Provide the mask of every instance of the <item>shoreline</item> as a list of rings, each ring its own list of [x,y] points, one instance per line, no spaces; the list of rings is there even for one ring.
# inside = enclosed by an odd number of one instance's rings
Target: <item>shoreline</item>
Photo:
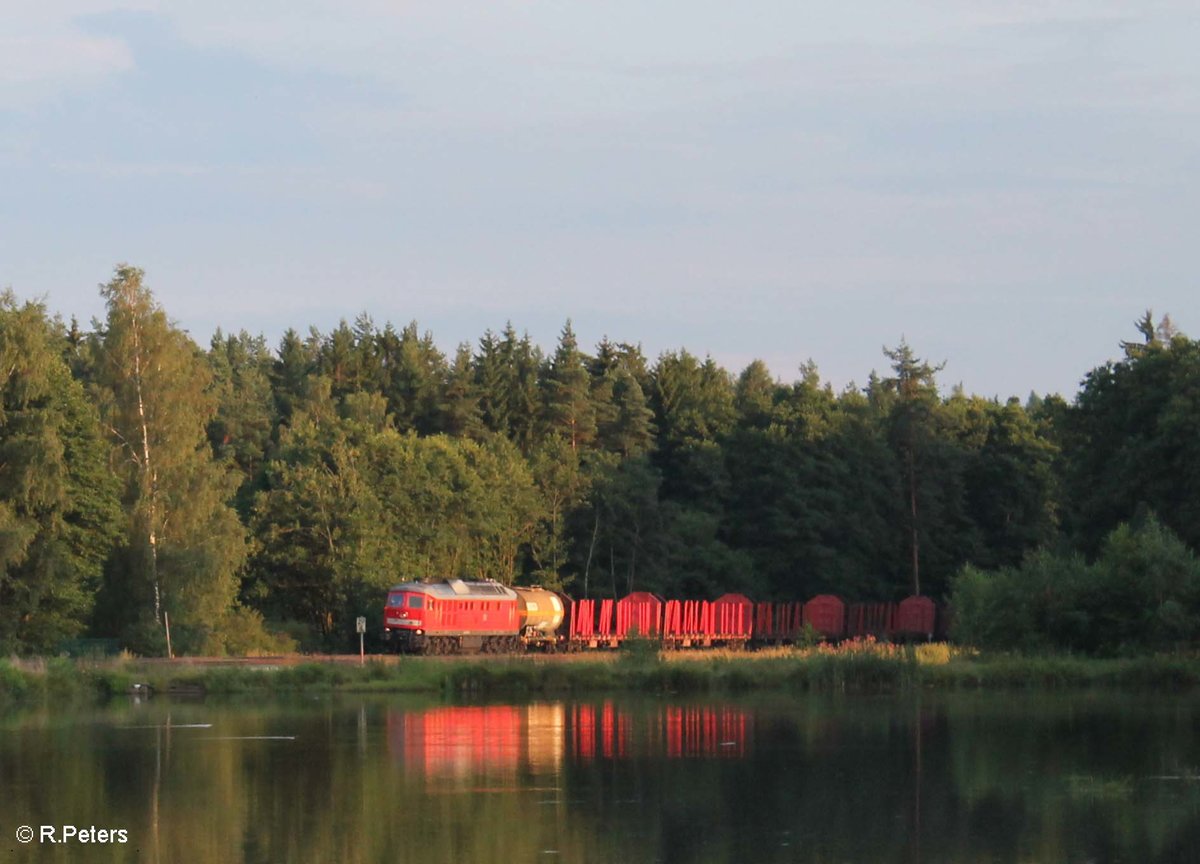
[[[945,650],[931,660],[912,647],[880,646],[867,651],[773,649],[765,652],[659,652],[636,650],[597,655],[426,658],[422,657],[370,657],[360,666],[357,658],[290,655],[286,657],[159,660],[73,660],[62,658],[0,661],[0,705],[71,701],[102,701],[129,696],[267,694],[362,692],[492,696],[505,695],[647,693],[841,692],[896,693],[915,690],[1076,689],[1124,689],[1177,690],[1200,686],[1200,656],[1170,655],[1104,659],[1062,655],[984,655],[949,657]]]

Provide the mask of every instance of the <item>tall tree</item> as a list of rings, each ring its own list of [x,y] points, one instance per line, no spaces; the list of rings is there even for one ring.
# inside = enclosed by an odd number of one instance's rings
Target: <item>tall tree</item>
[[[574,453],[591,444],[596,435],[596,411],[592,399],[591,379],[587,367],[587,359],[580,351],[569,319],[561,332],[558,345],[543,379],[545,424],[548,434],[563,436]]]
[[[1195,434],[1200,421],[1200,344],[1168,326],[1153,327],[1149,313],[1138,323],[1145,342],[1124,344],[1124,357],[1089,372],[1073,407],[1066,412],[1064,441],[1069,524],[1086,552],[1095,554],[1107,533],[1145,507],[1152,510],[1194,550],[1200,550],[1200,438]]]
[[[623,362],[606,375],[611,381],[611,410],[606,421],[599,430],[606,447],[627,459],[649,453],[653,447],[655,433],[654,414],[634,373]]]
[[[119,510],[116,485],[108,470],[97,416],[64,359],[64,336],[38,303],[19,304],[10,292],[0,294],[0,453],[0,652],[51,652],[62,639],[80,634],[88,623],[103,564],[116,541]]]
[[[218,408],[211,387],[212,376],[202,353],[185,333],[173,326],[144,283],[142,270],[122,264],[101,291],[107,305],[107,317],[93,338],[97,388],[103,422],[113,446],[113,466],[122,485],[127,518],[127,549],[126,586],[110,582],[107,590],[131,592],[129,610],[145,610],[157,631],[167,609],[182,649],[220,650],[220,623],[233,607],[238,573],[246,554],[245,533],[230,502],[238,485],[238,475],[214,460],[205,429]]]
[[[302,339],[298,332],[289,328],[282,337],[270,375],[277,413],[283,423],[289,423],[298,402],[302,401],[306,393],[309,377],[316,374],[317,358],[311,343]]]
[[[453,437],[483,438],[484,428],[481,415],[479,391],[475,381],[470,344],[462,343],[458,348],[446,374],[446,382],[440,407],[441,413],[440,430]]]
[[[482,423],[490,432],[508,436],[510,421],[510,407],[511,371],[501,353],[499,340],[492,331],[488,329],[480,340],[479,349],[473,360],[475,378],[474,383],[478,398],[479,411]]]
[[[974,456],[967,478],[969,505],[973,520],[982,534],[982,553],[974,563],[984,567],[1015,566],[1032,550],[1052,543],[1058,531],[1058,481],[1053,467],[1059,449],[1041,431],[1015,397],[1002,406],[985,402],[985,437]]]
[[[390,324],[380,338],[387,376],[381,390],[387,398],[398,429],[402,431],[412,430],[427,435],[438,431],[441,423],[441,405],[447,372],[445,358],[437,349],[430,333],[420,334],[415,321],[407,325],[397,337]]]
[[[218,329],[210,345],[209,360],[213,375],[211,388],[216,396],[218,410],[206,428],[215,457],[235,464],[242,477],[237,496],[237,510],[244,521],[248,516],[254,494],[261,485],[261,472],[270,450],[272,436],[278,421],[270,379],[273,361],[263,336],[253,337],[245,331],[225,337]]]
[[[735,407],[741,424],[758,428],[766,428],[771,422],[775,398],[776,386],[765,363],[756,359],[749,364],[738,377],[735,389]]]
[[[895,349],[884,348],[883,353],[891,361],[894,377],[885,380],[885,386],[895,394],[896,398],[891,417],[892,440],[902,459],[905,479],[909,521],[911,575],[914,594],[921,595],[920,566],[920,547],[922,534],[920,488],[920,469],[927,456],[934,412],[938,401],[936,375],[946,364],[932,365],[916,356],[903,338]]]

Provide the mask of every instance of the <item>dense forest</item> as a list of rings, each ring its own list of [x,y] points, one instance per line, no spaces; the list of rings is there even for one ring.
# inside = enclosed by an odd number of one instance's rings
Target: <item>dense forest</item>
[[[1056,395],[1002,401],[938,389],[940,365],[923,359],[905,341],[884,350],[885,371],[835,393],[810,362],[793,382],[779,381],[757,360],[735,374],[681,349],[648,359],[637,344],[604,340],[587,353],[567,322],[549,354],[510,324],[446,355],[414,322],[400,329],[361,317],[327,332],[289,330],[274,348],[260,335],[216,333],[205,350],[172,322],[134,267],[121,266],[101,289],[108,313],[87,331],[7,292],[0,297],[0,355],[5,373],[0,411],[0,651],[48,653],[77,637],[114,638],[137,653],[163,653],[168,619],[176,653],[343,647],[353,638],[353,617],[378,614],[386,586],[402,580],[456,576],[548,585],[578,596],[614,596],[636,589],[703,598],[736,589],[759,599],[804,598],[828,590],[849,599],[893,599],[920,592],[943,600],[961,582],[966,610],[986,608],[986,574],[1006,574],[1017,583],[1048,557],[1070,562],[1076,585],[1140,530],[1189,568],[1200,537],[1200,345],[1146,313],[1118,360],[1087,372],[1071,403]]]

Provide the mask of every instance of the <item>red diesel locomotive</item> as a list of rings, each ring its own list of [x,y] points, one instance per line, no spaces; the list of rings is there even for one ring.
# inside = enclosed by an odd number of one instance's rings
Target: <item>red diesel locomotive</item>
[[[401,652],[442,654],[478,651],[485,653],[512,652],[531,645],[548,645],[554,642],[557,629],[562,621],[564,608],[559,596],[542,588],[530,587],[511,588],[495,582],[469,582],[453,579],[440,582],[413,582],[396,585],[389,592],[384,612],[384,640]]]
[[[614,648],[631,639],[651,639],[668,648],[793,644],[811,631],[828,640],[870,635],[887,639],[932,639],[942,624],[935,604],[927,597],[910,597],[898,603],[846,604],[835,595],[819,595],[806,602],[755,602],[740,594],[727,594],[715,600],[665,600],[646,592],[636,592],[619,599],[573,599],[539,587],[508,587],[495,582],[472,582],[454,579],[440,582],[411,582],[398,584],[389,591],[383,618],[385,643],[404,653],[455,654],[465,652],[503,653],[528,649],[576,651],[594,648]]]

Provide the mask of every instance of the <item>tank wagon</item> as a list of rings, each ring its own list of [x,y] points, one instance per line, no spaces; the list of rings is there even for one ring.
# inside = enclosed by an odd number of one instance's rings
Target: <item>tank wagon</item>
[[[847,604],[834,595],[819,595],[806,602],[755,602],[742,594],[725,594],[713,601],[664,599],[648,592],[635,592],[617,600],[584,598],[576,600],[540,587],[508,587],[492,581],[474,582],[455,579],[438,582],[406,582],[389,589],[383,617],[385,644],[403,653],[454,654],[466,652],[501,653],[523,650],[572,651],[618,647],[628,640],[652,640],[667,648],[743,647],[794,644],[813,634],[829,641],[870,635],[884,639],[930,639],[942,633],[944,617],[928,597],[911,597],[899,603]]]

